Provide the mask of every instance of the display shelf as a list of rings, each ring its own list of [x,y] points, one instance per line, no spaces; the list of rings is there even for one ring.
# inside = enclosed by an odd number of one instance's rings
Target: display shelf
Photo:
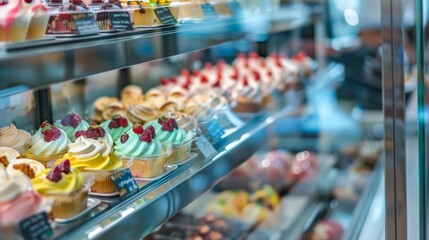
[[[22,89],[37,88],[64,81],[83,78],[92,75],[112,70],[128,67],[133,65],[212,47],[224,43],[244,39],[251,33],[267,33],[274,31],[284,31],[295,29],[311,22],[312,18],[310,9],[299,5],[282,8],[273,14],[268,14],[264,12],[248,14],[239,17],[225,18],[220,18],[210,21],[205,21],[148,29],[138,29],[134,31],[75,38],[58,38],[53,40],[7,45],[0,47],[0,79],[0,89],[22,86]]]

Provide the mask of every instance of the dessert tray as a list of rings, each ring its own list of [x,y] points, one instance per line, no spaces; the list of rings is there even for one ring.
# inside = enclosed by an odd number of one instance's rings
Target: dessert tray
[[[82,211],[78,214],[72,217],[68,218],[55,218],[55,222],[60,223],[66,223],[71,222],[81,217],[86,214],[87,214],[93,209],[98,206],[101,202],[99,199],[88,198],[87,203],[87,208]]]
[[[149,178],[135,178],[136,180],[151,181],[157,180],[165,176],[170,173],[176,169],[177,169],[177,165],[173,164],[171,165],[165,165],[164,168],[164,172],[158,176],[153,177]]]

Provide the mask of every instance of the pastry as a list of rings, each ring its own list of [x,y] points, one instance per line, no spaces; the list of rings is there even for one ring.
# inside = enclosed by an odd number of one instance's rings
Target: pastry
[[[40,126],[40,127],[33,136],[31,136],[28,149],[25,155],[28,158],[36,160],[42,163],[46,168],[48,162],[57,160],[63,156],[67,152],[68,148],[67,144],[70,142],[65,132],[64,131],[45,121]]]
[[[40,194],[45,197],[54,199],[53,208],[53,213],[55,218],[69,218],[74,216],[86,208],[88,195],[88,188],[84,186],[84,181],[82,172],[74,168],[71,168],[69,159],[65,159],[51,169],[47,169],[38,174],[35,178],[31,180],[35,190]]]
[[[65,131],[69,140],[73,142],[77,139],[75,136],[77,131],[86,130],[89,126],[89,125],[86,121],[82,119],[80,115],[76,113],[71,113],[63,118],[62,120],[58,120],[53,124],[57,127]]]
[[[44,37],[48,22],[49,19],[48,10],[46,6],[38,1],[39,0],[34,0],[30,1],[24,1],[24,7],[31,15],[31,19],[29,27],[27,34],[26,39],[32,40],[33,39],[40,39]]]
[[[166,97],[163,92],[162,93],[159,89],[153,88],[152,87],[145,95],[145,99],[146,101],[151,103],[157,107],[158,108],[159,108],[165,103],[166,99]]]
[[[118,140],[122,135],[124,133],[133,126],[132,125],[125,117],[124,117],[120,115],[116,114],[114,115],[113,115],[111,120],[106,121],[100,124],[108,134],[112,136],[113,140],[114,141]]]
[[[161,142],[157,139],[154,127],[150,126],[144,130],[142,125],[136,124],[133,128],[122,135],[121,138],[116,141],[115,146],[116,153],[127,165],[129,161],[133,161],[130,167],[133,176],[137,178],[149,178],[158,176],[164,172],[164,166],[167,161],[167,155],[164,151]]]
[[[280,198],[278,194],[272,187],[268,185],[264,185],[262,189],[258,190],[251,195],[250,200],[252,202],[258,203],[262,204],[272,210],[276,208],[280,203]]]
[[[122,116],[124,112],[122,103],[116,98],[106,97],[100,97],[94,102],[93,106],[94,114],[93,112],[93,117],[94,121],[98,122],[102,122],[102,121],[111,119],[111,117],[115,114],[122,114]]]
[[[13,1],[2,1],[0,4],[0,42],[9,42],[24,41],[26,37],[31,18],[30,12],[25,10],[23,7],[23,1],[19,0],[15,0]]]
[[[172,145],[173,150],[171,154],[168,158],[168,163],[179,163],[183,162],[188,159],[190,152],[191,146],[195,136],[195,133],[192,131],[187,133],[182,127],[179,127],[175,119],[170,117],[161,117],[156,120],[154,120],[145,124],[145,128],[152,126],[154,127],[156,135],[159,140],[164,146]]]
[[[159,113],[156,109],[150,107],[145,104],[141,104],[139,105],[133,106],[127,109],[126,116],[132,123],[139,123],[144,124],[148,122],[157,118]]]
[[[143,92],[143,91],[139,86],[133,85],[128,85],[128,86],[121,90],[121,101],[125,109],[127,109],[131,106],[137,105],[142,103],[144,99]]]
[[[72,167],[81,170],[85,174],[89,173],[95,175],[95,181],[91,188],[91,192],[102,193],[111,193],[116,191],[116,188],[112,179],[111,180],[111,175],[122,167],[122,162],[116,154],[112,150],[112,145],[109,145],[107,142],[94,140],[93,138],[98,139],[102,137],[99,131],[90,131],[90,138],[86,136],[78,137],[75,143],[69,144],[69,150],[67,154],[65,154],[63,158],[58,160],[57,164],[66,159],[69,159]],[[100,136],[93,136],[98,135]]]
[[[41,163],[37,161],[31,159],[21,158],[22,159],[17,159],[10,163],[7,167],[7,172],[12,175],[17,174],[15,173],[20,172],[24,174],[31,179],[33,178],[40,173],[45,170],[45,166]]]
[[[240,217],[240,213],[238,209],[233,205],[227,202],[226,200],[221,199],[212,202],[208,205],[206,211],[217,216],[220,216],[230,218],[234,218],[238,219]]]
[[[215,118],[216,116],[215,112],[212,108],[207,105],[199,103],[195,102],[191,102],[187,104],[185,109],[184,112],[192,116],[200,123],[206,122]]]
[[[269,209],[264,205],[259,203],[251,203],[247,205],[246,205],[243,210],[241,214],[241,219],[242,221],[251,225],[262,222],[269,218],[269,217],[271,213]]]
[[[175,100],[173,101],[168,101],[163,104],[160,108],[159,110],[164,113],[176,112],[180,112],[184,110],[185,106],[183,103]]]
[[[0,165],[2,165],[6,168],[8,165],[10,163],[16,160],[20,155],[16,150],[8,147],[0,147]]]
[[[167,97],[167,101],[172,101],[176,102],[183,103],[188,99],[188,94],[186,90],[184,88],[176,86],[171,89]],[[175,81],[177,80],[172,80]]]
[[[226,190],[228,191],[223,191],[218,197],[217,199],[226,201],[228,203],[235,207],[238,211],[242,211],[242,210],[249,202],[249,195],[246,191],[240,190]]]
[[[31,134],[24,130],[18,129],[16,128],[14,124],[8,124],[10,125],[0,128],[0,146],[3,146],[12,148],[16,150],[21,154],[24,154],[26,151],[26,145],[29,141],[31,137]]]
[[[1,164],[0,167],[0,219],[0,230],[4,233],[8,233],[7,229],[11,229],[21,221],[35,214],[43,212],[49,213],[51,210],[51,201],[42,199],[42,197],[36,192],[32,190],[30,180],[24,175],[19,173],[12,176],[8,174]],[[7,236],[3,235],[1,236],[8,238]]]

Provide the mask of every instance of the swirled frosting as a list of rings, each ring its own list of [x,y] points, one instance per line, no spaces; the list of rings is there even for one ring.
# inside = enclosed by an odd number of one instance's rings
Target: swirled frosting
[[[140,140],[140,135],[135,133],[132,130],[128,131],[127,130],[128,138],[123,144],[120,139],[115,142],[115,151],[117,155],[127,157],[152,157],[160,155],[162,152],[162,146],[161,142],[157,139],[153,139],[150,143]]]
[[[252,85],[240,84],[240,86],[237,86],[235,90],[231,93],[231,97],[236,100],[239,101],[244,99],[248,101],[250,101],[249,100],[253,102],[260,103],[262,102],[262,92],[261,88],[258,84]]]
[[[194,117],[198,122],[202,122],[207,121],[215,117],[215,113],[208,105],[200,104],[194,102],[193,104],[187,106],[187,107],[185,110],[186,113]]]
[[[45,168],[43,164],[37,161],[31,159],[21,158],[22,159],[17,159],[9,164],[7,167],[7,171],[10,175],[14,175],[22,172],[31,178],[32,177],[28,175],[36,176],[46,169]]]
[[[0,128],[0,146],[4,146],[8,147],[13,148],[19,152],[22,153],[26,152],[25,151],[25,146],[29,141],[31,137],[30,133],[27,132],[23,130],[17,129],[14,124],[8,124],[10,125]]]
[[[192,131],[190,130],[195,130],[198,126],[197,120],[192,116],[188,114],[180,112],[172,112],[174,113],[169,113],[168,116],[174,118],[176,121],[179,127],[181,127],[187,132]]]
[[[1,165],[0,166],[0,202],[3,202],[8,201],[14,198],[31,187],[29,179],[23,174],[20,173],[12,175],[8,174],[5,168]]]
[[[110,129],[109,124],[112,120],[108,120],[101,123],[100,126],[103,127],[108,134],[112,136],[113,141],[115,141],[120,138],[122,134],[132,127],[132,125],[128,120],[128,125],[125,127],[120,126],[117,128],[111,128]]]
[[[170,144],[178,145],[184,143],[187,138],[187,134],[183,128],[181,127],[177,127],[179,128],[172,130],[174,131],[164,131],[161,126],[158,122],[158,120],[153,120],[143,126],[146,128],[152,125],[155,129],[156,134],[156,138],[163,144]]]
[[[134,106],[133,106],[127,109],[126,116],[132,123],[141,123],[143,124],[154,119],[158,117],[158,111],[153,108],[150,107],[142,104]]]
[[[62,175],[61,179],[57,182],[52,181],[47,178],[47,176],[52,169],[46,169],[39,174],[33,179],[31,181],[35,190],[42,195],[55,194],[63,195],[67,195],[80,189],[83,185],[83,174],[79,170],[71,168],[70,173],[66,174],[63,172],[60,174]]]
[[[66,134],[70,141],[74,142],[76,139],[75,135],[77,131],[86,130],[89,126],[89,125],[83,118],[76,128],[70,125],[68,126],[64,126],[61,122],[61,120],[58,120],[53,124],[57,127],[63,130]]]
[[[69,159],[72,167],[75,168],[85,170],[114,170],[119,168],[123,165],[121,161],[116,154],[111,151],[112,150],[111,145],[92,139],[85,138],[80,136],[75,143],[69,144],[69,150],[63,159],[58,159],[57,164],[65,159]]]
[[[21,155],[14,149],[9,147],[0,147],[0,157],[2,156],[6,157],[7,161],[10,163],[14,161]]]
[[[69,143],[69,140],[66,133],[61,129],[57,129],[61,132],[59,138],[52,141],[45,141],[44,136],[40,128],[39,129],[30,139],[29,143],[30,147],[27,151],[28,154],[31,155],[43,157],[48,157],[52,155],[62,154],[66,152],[68,148],[67,144]]]

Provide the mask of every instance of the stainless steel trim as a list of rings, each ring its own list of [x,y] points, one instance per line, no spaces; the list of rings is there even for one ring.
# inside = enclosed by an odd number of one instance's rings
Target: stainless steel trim
[[[404,66],[403,57],[404,45],[403,34],[403,15],[402,0],[382,0],[382,37],[383,59],[383,105],[385,129],[385,152],[386,218],[386,239],[407,239],[407,210],[406,187],[405,142],[404,107],[405,103],[404,88]]]

